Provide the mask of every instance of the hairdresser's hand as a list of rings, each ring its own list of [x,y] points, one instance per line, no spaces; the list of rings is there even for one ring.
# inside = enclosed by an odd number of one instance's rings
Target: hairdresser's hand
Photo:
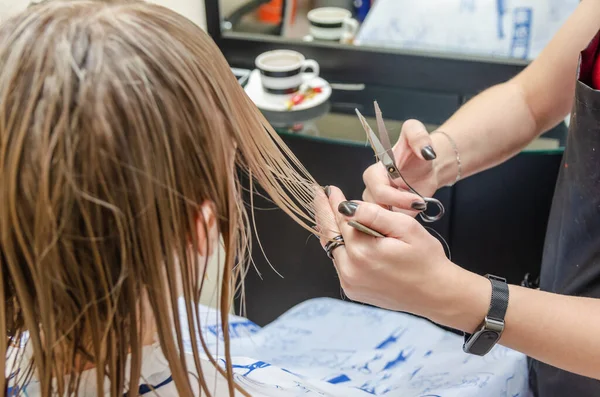
[[[343,289],[350,299],[393,310],[411,312],[437,321],[442,319],[451,304],[456,288],[462,288],[466,271],[449,261],[440,242],[428,233],[413,217],[400,213],[388,211],[377,205],[363,202],[347,202],[342,192],[334,187],[329,187],[329,209],[335,218],[337,230],[319,227],[324,235],[320,241],[323,246],[332,238],[339,234],[343,236],[346,245],[333,250],[334,261]],[[348,220],[354,220],[387,236],[383,238],[375,238],[360,232],[348,225]],[[326,211],[322,208],[316,208],[323,215]],[[324,199],[318,205],[323,206]]]
[[[408,120],[403,124],[399,140],[393,149],[399,170],[407,181],[417,192],[426,197],[431,197],[438,187],[438,180],[433,163],[436,156],[431,139],[424,125],[416,120]],[[419,196],[408,192],[408,187],[402,183],[398,188],[392,187],[385,169],[382,163],[378,162],[364,171],[363,178],[366,188],[363,194],[363,200],[369,202],[378,204],[387,208],[391,207],[395,210],[414,216],[424,209],[425,204]]]

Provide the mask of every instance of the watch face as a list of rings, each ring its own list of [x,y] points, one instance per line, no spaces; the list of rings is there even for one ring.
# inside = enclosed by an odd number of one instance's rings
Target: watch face
[[[479,334],[474,335],[468,343],[468,352],[472,354],[479,355],[484,355],[488,353],[490,349],[494,346],[500,335],[496,332],[487,330],[489,331],[484,331]]]

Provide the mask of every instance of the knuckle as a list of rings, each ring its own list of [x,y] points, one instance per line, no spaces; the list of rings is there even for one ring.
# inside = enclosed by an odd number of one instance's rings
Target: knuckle
[[[370,249],[364,246],[361,246],[357,248],[356,259],[357,263],[358,263],[362,265],[366,265],[369,259],[371,253]]]
[[[347,254],[350,260],[353,262],[356,260],[359,253],[358,250],[358,245],[357,244],[353,244],[345,246]]]
[[[345,288],[342,286],[343,291],[347,298],[353,301],[355,301],[358,299],[358,295],[356,293],[354,289],[350,288]]]
[[[385,187],[381,185],[376,185],[371,188],[370,191],[372,195],[373,199],[377,200],[375,201],[380,201],[384,198],[385,194]]]
[[[411,233],[414,233],[420,230],[421,226],[418,221],[414,218],[406,215],[406,216],[401,217],[403,218],[406,225],[406,229]]]
[[[402,130],[406,132],[406,133],[410,133],[419,132],[419,131],[424,129],[424,125],[419,121],[415,119],[409,119],[404,122]]]
[[[338,275],[341,288],[345,291],[344,292],[349,289],[350,289],[350,287],[344,278],[342,273],[341,269],[338,269]]]
[[[381,207],[375,206],[369,206],[365,208],[368,213],[369,211],[371,219],[370,220],[371,224],[377,224],[380,220],[382,213],[383,212]]]
[[[363,172],[362,177],[364,183],[368,186],[373,175],[373,173],[377,170],[375,169],[376,165],[371,165]]]
[[[403,131],[406,135],[408,141],[411,146],[418,144],[426,144],[429,140],[429,135],[424,125],[420,122],[416,120],[410,120],[404,123],[408,123],[406,131]]]
[[[347,289],[355,285],[358,279],[357,273],[357,269],[352,265],[348,265],[340,268],[340,278],[344,286],[345,284]]]
[[[381,189],[376,187],[373,187],[369,189],[370,198],[375,202],[379,203],[381,200]]]
[[[367,189],[365,189],[364,191],[363,189],[362,195],[361,197],[363,201],[367,202],[371,201],[369,199],[369,194]]]
[[[376,224],[380,219],[383,210],[380,206],[367,203],[363,203],[365,204],[360,205],[357,212],[357,216],[359,219],[359,221],[362,221],[368,224]]]
[[[368,249],[365,249],[363,245],[359,244],[353,244],[347,247],[347,253],[349,257],[353,263],[364,263],[366,258],[368,257],[368,252],[367,254]]]

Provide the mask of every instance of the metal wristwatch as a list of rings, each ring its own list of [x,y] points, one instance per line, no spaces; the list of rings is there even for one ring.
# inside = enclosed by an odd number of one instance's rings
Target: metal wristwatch
[[[489,352],[496,344],[499,340],[505,327],[505,322],[504,320],[508,305],[509,297],[509,288],[506,279],[488,274],[486,276],[492,284],[492,290],[490,306],[488,313],[484,320],[478,328],[473,334],[465,334],[465,341],[463,347],[464,352],[476,355],[483,356]]]

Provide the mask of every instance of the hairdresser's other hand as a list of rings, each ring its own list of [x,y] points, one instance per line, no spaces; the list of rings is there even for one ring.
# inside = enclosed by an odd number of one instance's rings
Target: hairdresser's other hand
[[[436,157],[430,136],[423,124],[416,120],[407,120],[403,125],[399,139],[393,149],[398,168],[406,180],[417,192],[426,197],[431,197],[438,187],[438,180],[433,161]],[[391,207],[395,210],[414,216],[424,209],[425,204],[419,196],[408,192],[408,188],[402,181],[398,181],[399,188],[392,187],[383,163],[379,162],[369,167],[362,176],[366,187],[363,194],[363,200],[369,202],[378,204],[387,208]]]
[[[386,309],[409,312],[430,318],[435,321],[446,315],[455,295],[455,288],[462,288],[471,274],[449,261],[440,242],[432,236],[412,217],[401,213],[388,211],[375,204],[355,201],[347,202],[342,192],[334,187],[329,187],[329,204],[335,216],[338,229],[345,241],[345,246],[338,247],[333,251],[334,261],[343,289],[350,299],[378,306]],[[356,230],[347,224],[349,220],[354,220],[387,236],[383,238],[372,237]],[[320,240],[323,246],[339,232],[320,229],[326,235]]]

